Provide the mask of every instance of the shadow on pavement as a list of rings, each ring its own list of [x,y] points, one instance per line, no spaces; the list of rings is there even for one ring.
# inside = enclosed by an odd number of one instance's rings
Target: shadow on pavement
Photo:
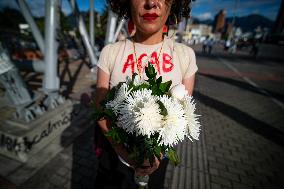
[[[280,101],[284,102],[284,94],[277,93],[269,90],[264,89],[260,89],[268,93],[269,94],[266,94],[262,92],[260,92],[260,90],[251,85],[244,82],[239,81],[232,79],[220,76],[219,76],[208,74],[200,73],[199,71],[198,75],[199,75],[212,79],[216,81],[227,83],[231,85],[233,85],[242,89],[245,90],[255,93],[265,96],[269,97],[271,96],[279,100]]]
[[[79,117],[80,120],[76,119],[72,120],[70,127],[62,134],[61,141],[61,145],[66,146],[72,144],[72,160],[70,168],[71,170],[71,176],[69,185],[69,189],[94,189],[94,183],[96,175],[97,165],[97,159],[94,152],[93,147],[94,128],[90,119],[90,109],[89,105],[90,101],[90,95],[83,93],[81,96],[81,103],[74,105],[73,115]],[[73,134],[77,135],[75,141],[68,141],[69,136],[67,135]],[[84,111],[87,109],[89,111]]]
[[[71,93],[77,81],[77,79],[85,63],[88,66],[86,61],[84,60],[82,60],[78,66],[77,66],[75,71],[70,70],[69,64],[71,64],[72,63],[68,60],[63,61],[64,65],[61,75],[60,73],[60,83],[64,85],[66,85],[66,89],[63,91],[63,95],[66,96]],[[66,75],[68,75],[68,81],[64,81],[66,80]]]
[[[17,188],[16,185],[15,185],[8,180],[1,176],[0,177],[0,188],[3,189],[16,189]]]
[[[197,91],[195,91],[194,97],[195,95],[197,100],[198,100],[205,105],[209,107],[213,108],[219,112],[229,117],[233,120],[237,122],[247,128],[262,136],[275,143],[279,145],[284,146],[284,133],[281,131],[259,120],[258,120],[247,114],[234,107],[217,100],[203,94]]]

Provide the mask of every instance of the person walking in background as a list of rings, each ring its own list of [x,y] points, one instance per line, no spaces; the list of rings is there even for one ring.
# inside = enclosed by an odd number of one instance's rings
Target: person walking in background
[[[207,36],[203,42],[202,45],[202,52],[205,53],[206,53],[209,40],[209,36]]]
[[[208,48],[208,54],[211,55],[213,46],[214,44],[214,40],[212,37],[208,42],[207,44]]]
[[[258,46],[258,40],[254,39],[252,43],[250,54],[255,58],[256,58],[258,54],[258,49],[259,51]]]
[[[230,51],[228,52],[232,54],[236,53],[237,49],[237,39],[233,38],[235,39],[231,39],[231,41],[230,46],[228,51]]]
[[[228,38],[225,43],[224,50],[227,51],[228,51],[231,46],[231,42],[230,38]]]

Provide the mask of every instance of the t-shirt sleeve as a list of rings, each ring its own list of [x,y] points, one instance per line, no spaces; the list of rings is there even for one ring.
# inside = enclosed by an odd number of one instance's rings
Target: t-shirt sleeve
[[[105,72],[110,75],[111,69],[110,54],[111,54],[110,50],[111,44],[107,45],[106,45],[102,50],[100,54],[100,55],[97,66]]]
[[[196,58],[195,53],[192,48],[188,47],[187,50],[189,54],[189,64],[186,71],[184,76],[183,79],[185,79],[190,77],[196,73],[198,69],[196,62]]]

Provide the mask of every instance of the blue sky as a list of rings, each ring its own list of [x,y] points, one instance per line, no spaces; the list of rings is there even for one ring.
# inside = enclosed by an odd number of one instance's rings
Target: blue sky
[[[221,9],[225,9],[228,17],[235,15],[234,14],[234,10],[237,16],[242,16],[251,14],[255,13],[263,15],[268,18],[272,20],[275,20],[281,3],[281,0],[195,0],[197,1],[193,3],[192,8],[192,16],[196,17],[202,20],[209,19],[213,19],[216,14]]]
[[[242,16],[254,13],[261,14],[267,17],[272,20],[275,20],[282,0],[196,0],[192,5],[192,16],[198,18],[202,20],[209,19],[213,19],[220,9],[225,9],[227,13],[227,16],[231,16],[234,14],[234,10],[236,10],[236,16]],[[44,0],[26,0],[31,9],[32,13],[37,16],[44,16]],[[0,0],[0,8],[7,7],[17,8],[18,7],[14,0]],[[95,9],[100,12],[102,12],[107,0],[94,0],[95,4]],[[80,9],[85,11],[89,9],[89,0],[77,0]],[[64,12],[68,13],[70,12],[70,8],[69,4],[67,0],[62,0],[62,8]],[[236,5],[236,2],[240,2]],[[237,7],[237,9],[234,8]]]
[[[26,0],[27,3],[30,8],[30,9],[34,16],[43,16],[45,11],[44,3],[45,5],[45,0]],[[5,7],[7,7],[19,9],[17,4],[16,1],[17,0],[0,0],[0,9],[2,9]],[[95,6],[95,10],[102,12],[105,7],[106,3],[106,0],[94,0]],[[89,9],[89,0],[76,0],[78,4],[80,10],[81,10],[85,11]],[[68,0],[61,0],[62,2],[62,10],[67,13],[70,13],[71,10],[70,5]]]

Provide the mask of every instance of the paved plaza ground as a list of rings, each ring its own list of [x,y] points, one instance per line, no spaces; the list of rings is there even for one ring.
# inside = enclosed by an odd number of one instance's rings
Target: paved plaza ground
[[[197,63],[199,68],[197,76],[194,94],[197,104],[197,110],[201,117],[202,130],[199,142],[186,141],[176,147],[182,163],[176,168],[169,164],[165,175],[164,189],[195,189],[199,188],[214,189],[232,188],[236,189],[249,188],[259,189],[284,188],[284,161],[284,63],[275,60],[255,59],[241,53],[231,55],[220,48],[214,49],[212,55],[202,54],[200,46],[196,46]],[[74,140],[69,142],[63,150],[46,163],[18,188],[23,189],[74,189],[93,188],[96,168],[98,163],[92,149],[93,135],[93,124],[86,124],[90,125]]]

